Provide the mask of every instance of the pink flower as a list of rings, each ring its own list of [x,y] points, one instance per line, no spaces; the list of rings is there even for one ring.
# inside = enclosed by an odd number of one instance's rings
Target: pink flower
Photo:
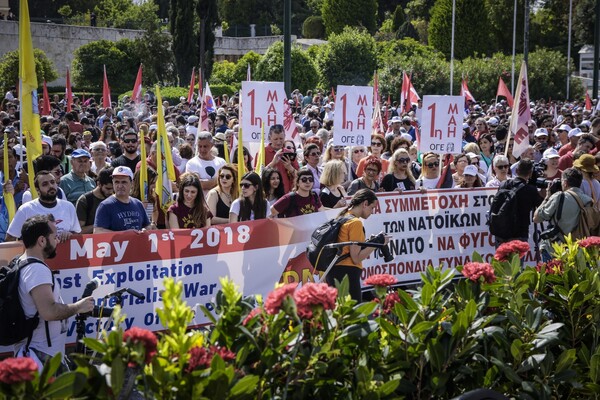
[[[281,310],[282,304],[284,300],[287,296],[293,297],[294,292],[297,286],[297,283],[290,283],[277,288],[271,292],[270,292],[265,301],[265,309],[269,315],[273,315],[277,314]]]
[[[145,363],[149,364],[154,356],[157,354],[157,338],[155,334],[151,331],[137,327],[133,327],[123,333],[123,341],[126,342],[137,343],[141,343],[145,350]]]
[[[509,242],[501,244],[496,251],[494,258],[499,261],[504,261],[508,260],[513,253],[518,253],[520,258],[526,255],[530,250],[529,243],[517,240],[514,240]]]
[[[195,347],[190,350],[190,359],[188,362],[188,367],[186,368],[186,372],[191,372],[197,369],[205,369],[209,367],[215,354],[217,354],[225,361],[231,361],[235,360],[236,355],[232,352],[225,348],[219,347],[214,345],[209,348],[199,347]]]
[[[261,314],[263,310],[262,307],[256,307],[258,308],[254,308],[244,319],[242,323],[243,326],[246,326],[250,321],[250,320],[256,316]]]
[[[321,306],[326,310],[330,310],[334,309],[337,295],[337,289],[330,286],[324,283],[307,283],[297,290],[294,296],[298,311],[298,316],[305,318],[312,318],[313,307],[317,306]]]
[[[562,261],[557,259],[553,259],[546,263],[542,262],[541,262],[536,265],[536,269],[539,273],[542,270],[544,270],[546,274],[557,274],[562,273],[563,269]]]
[[[475,282],[480,280],[478,279],[482,276],[485,283],[493,283],[496,279],[493,267],[488,263],[471,262],[467,263],[463,266],[462,273],[465,277]]]
[[[7,384],[14,384],[27,381],[30,381],[34,379],[35,373],[38,369],[36,362],[31,357],[20,357],[18,358],[7,358],[0,362],[0,382]]]
[[[384,314],[390,314],[392,311],[396,303],[401,303],[401,299],[397,292],[392,292],[387,294],[384,300],[383,306],[382,309]],[[374,298],[373,301],[377,303],[381,303],[380,302],[379,298]],[[376,316],[380,315],[379,314],[379,310],[376,310],[374,314]]]
[[[584,239],[579,240],[578,242],[579,246],[584,248],[593,247],[600,247],[600,237],[596,236],[592,236]]]
[[[369,277],[365,280],[365,284],[371,286],[388,287],[397,283],[397,280],[395,276],[388,274],[376,274],[378,275],[373,275]]]

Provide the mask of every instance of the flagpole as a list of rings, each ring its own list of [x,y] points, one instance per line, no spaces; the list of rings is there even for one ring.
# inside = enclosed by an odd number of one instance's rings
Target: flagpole
[[[569,2],[569,9],[568,32],[568,38],[567,61],[567,66],[566,89],[566,100],[568,100],[570,95],[570,68],[571,48],[572,26],[572,9],[573,1],[571,0]]]
[[[454,62],[454,47],[455,25],[455,16],[456,0],[453,0],[452,5],[452,22],[451,45],[451,49],[450,72],[450,95],[454,94],[453,93],[453,84]]]
[[[516,42],[516,35],[517,13],[517,0],[514,0],[513,23],[513,32],[512,55],[512,59],[511,82],[511,92],[514,96],[514,86],[515,64]]]

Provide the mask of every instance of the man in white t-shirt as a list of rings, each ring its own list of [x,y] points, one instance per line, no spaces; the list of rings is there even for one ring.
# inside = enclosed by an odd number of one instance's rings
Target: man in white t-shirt
[[[206,195],[210,189],[214,188],[217,184],[218,172],[221,167],[226,163],[224,159],[216,156],[212,153],[213,143],[213,139],[211,133],[207,131],[201,131],[197,137],[197,156],[191,159],[186,165],[186,172],[191,172],[195,173],[199,176],[204,194]]]
[[[67,201],[63,200],[57,198],[58,186],[55,177],[48,171],[43,170],[38,172],[35,177],[34,184],[39,196],[40,197],[22,205],[17,211],[12,221],[7,230],[6,241],[15,241],[20,237],[22,226],[28,218],[38,215],[52,214],[56,222],[57,232],[57,238],[59,242],[64,242],[70,237],[72,233],[80,233],[81,230],[74,205]]]
[[[39,323],[32,333],[31,340],[25,339],[15,345],[15,355],[20,356],[28,356],[34,359],[38,364],[40,372],[44,362],[53,356],[59,353],[65,354],[65,344],[68,318],[76,314],[89,312],[93,309],[94,299],[90,296],[71,304],[65,304],[61,297],[60,288],[53,278],[52,272],[45,263],[45,259],[53,258],[56,254],[57,236],[57,230],[55,221],[51,214],[35,216],[26,220],[19,235],[23,240],[25,251],[20,260],[32,259],[32,262],[21,269],[19,281],[19,296],[26,318],[33,318],[37,312],[40,318]]]

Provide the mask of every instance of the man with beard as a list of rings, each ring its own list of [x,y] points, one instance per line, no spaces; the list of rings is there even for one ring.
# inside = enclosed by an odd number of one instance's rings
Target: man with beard
[[[67,319],[73,315],[93,311],[94,299],[90,296],[71,304],[65,304],[60,293],[60,285],[56,284],[52,272],[46,264],[44,260],[53,258],[56,254],[56,248],[58,241],[56,221],[52,214],[46,213],[42,215],[37,215],[28,219],[22,224],[22,228],[19,233],[23,240],[25,251],[19,258],[20,274],[18,291],[20,300],[25,316],[29,318],[39,315],[40,320],[31,337],[20,342],[15,345],[15,353],[19,356],[28,356],[34,359],[38,365],[40,372],[44,363],[58,353],[65,354],[65,346],[67,327]],[[64,372],[68,368],[63,361],[63,367],[60,372]]]
[[[20,237],[22,227],[27,219],[38,215],[53,214],[56,224],[57,232],[56,237],[59,242],[64,242],[70,237],[72,233],[80,233],[81,230],[74,205],[66,200],[57,199],[58,186],[55,177],[48,171],[44,170],[38,172],[35,177],[34,184],[39,196],[38,198],[22,205],[17,211],[11,223],[8,228],[6,236],[6,241],[14,241]]]
[[[117,167],[122,166],[126,167],[133,171],[135,170],[137,164],[140,160],[140,156],[138,153],[138,134],[133,130],[131,129],[122,134],[121,139],[121,145],[123,149],[123,154],[113,160],[111,164],[113,168]]]
[[[208,191],[217,186],[217,171],[226,163],[224,159],[216,156],[212,154],[213,142],[213,138],[210,132],[206,131],[201,131],[197,137],[197,156],[191,159],[186,165],[186,172],[196,173],[200,179],[202,188],[205,196],[207,195]]]

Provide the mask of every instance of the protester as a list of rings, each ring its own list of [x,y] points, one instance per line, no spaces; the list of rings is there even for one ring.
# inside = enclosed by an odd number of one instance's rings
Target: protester
[[[510,165],[507,157],[500,154],[496,154],[493,160],[492,166],[491,170],[493,175],[492,179],[488,180],[485,186],[488,187],[498,187],[509,178],[508,174]]]
[[[278,200],[285,194],[284,188],[281,175],[279,171],[272,168],[268,167],[263,170],[262,175],[262,182],[265,198],[269,204],[269,208]]]
[[[321,178],[321,190],[319,194],[319,197],[323,206],[327,208],[340,208],[346,206],[346,202],[345,198],[347,195],[345,190],[343,184],[347,171],[347,167],[345,163],[338,159],[333,159],[326,163],[325,162]]]
[[[348,195],[352,195],[361,189],[369,189],[376,192],[380,190],[379,184],[377,180],[382,168],[382,161],[375,156],[369,156],[361,160],[361,162],[364,166],[364,172],[361,177],[352,181],[347,190]]]
[[[56,255],[56,246],[59,241],[55,219],[52,214],[45,213],[27,218],[24,222],[18,234],[22,239],[26,251],[18,258],[22,264],[31,259],[31,263],[23,267],[20,272],[18,292],[20,301],[26,318],[32,318],[38,314],[40,320],[31,337],[15,345],[15,354],[20,357],[31,357],[36,363],[40,374],[44,365],[50,362],[51,358],[60,353],[64,355],[57,373],[63,373],[69,370],[67,363],[64,358],[67,327],[67,319],[76,314],[90,312],[94,306],[94,298],[86,297],[71,304],[65,304],[61,296],[61,286],[56,282],[52,272],[45,262]]]
[[[268,213],[268,203],[264,198],[264,193],[262,187],[262,182],[260,176],[254,172],[248,172],[241,178],[240,189],[241,193],[239,198],[233,201],[230,210],[229,222],[248,221],[263,219],[267,217]]]
[[[199,178],[194,173],[187,173],[182,176],[180,183],[180,189],[175,203],[169,207],[168,213],[167,226],[168,229],[176,229],[201,228],[210,226],[210,217],[208,208],[205,202]]]
[[[76,212],[81,228],[81,233],[86,234],[93,233],[94,227],[94,223],[97,209],[100,203],[114,193],[113,187],[112,176],[113,168],[109,166],[97,172],[96,185],[94,189],[80,196],[76,203]]]
[[[291,217],[308,214],[324,210],[324,208],[318,195],[313,189],[314,183],[314,176],[312,171],[305,166],[298,171],[298,179],[294,191],[286,194],[277,201],[270,209],[270,216]]]
[[[209,191],[206,198],[210,213],[212,216],[211,225],[225,224],[229,223],[229,217],[231,205],[234,199],[238,198],[237,174],[237,170],[232,164],[224,164],[218,172],[218,182],[217,186]]]
[[[71,158],[72,170],[61,178],[60,185],[64,192],[68,201],[70,201],[74,206],[81,195],[94,189],[95,185],[94,181],[88,174],[91,166],[90,161],[91,156],[86,150],[78,149],[72,153]]]
[[[422,162],[422,170],[421,175],[416,181],[416,188],[432,189],[436,188],[439,181],[440,169],[439,155],[430,152],[423,155]]]
[[[195,173],[199,176],[204,194],[207,195],[208,191],[217,186],[218,180],[217,175],[217,171],[226,163],[224,159],[213,155],[212,151],[213,145],[213,141],[211,133],[207,131],[201,131],[197,137],[197,155],[186,164],[186,172],[191,172]]]
[[[138,162],[140,161],[140,156],[138,153],[138,135],[134,130],[130,130],[121,135],[121,146],[123,151],[122,155],[119,156],[113,159],[111,163],[112,167],[115,168],[121,166],[127,167],[132,171],[134,171]]]
[[[388,192],[396,191],[401,192],[407,190],[414,190],[416,181],[411,172],[409,165],[411,162],[410,156],[407,150],[403,148],[400,148],[394,152],[389,161],[389,168],[388,172],[384,177],[381,185],[382,189]]]

